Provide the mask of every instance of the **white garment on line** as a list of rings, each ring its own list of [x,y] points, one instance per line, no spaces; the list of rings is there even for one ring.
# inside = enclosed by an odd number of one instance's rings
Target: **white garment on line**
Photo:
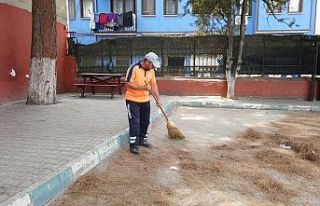
[[[90,29],[94,30],[95,28],[94,15],[95,14],[91,12],[90,17]]]

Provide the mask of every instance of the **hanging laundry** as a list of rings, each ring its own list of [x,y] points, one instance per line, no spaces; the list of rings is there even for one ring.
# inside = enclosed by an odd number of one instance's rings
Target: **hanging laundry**
[[[132,13],[133,26],[135,30],[136,27],[136,14]]]
[[[108,13],[107,25],[108,27],[112,27],[116,26],[117,22],[117,14],[113,13]]]
[[[94,21],[95,23],[99,23],[99,14],[94,14]]]
[[[90,13],[90,29],[93,30],[96,28],[95,25],[94,18],[94,14],[92,13]]]
[[[95,29],[96,30],[100,30],[101,26],[100,25],[99,17],[99,14],[94,14]]]
[[[117,17],[117,23],[119,27],[123,27],[123,14],[118,14]]]
[[[108,18],[108,14],[106,13],[100,13],[99,16],[99,20],[101,25],[105,25],[107,22]]]
[[[132,27],[133,25],[133,14],[132,16],[133,12],[131,11],[123,13],[123,26],[126,27]]]

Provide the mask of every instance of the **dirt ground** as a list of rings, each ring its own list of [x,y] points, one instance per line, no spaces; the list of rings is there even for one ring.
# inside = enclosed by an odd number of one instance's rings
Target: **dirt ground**
[[[182,127],[188,139],[181,141],[176,141],[165,138],[165,123],[158,123],[150,135],[150,141],[156,146],[151,149],[142,148],[142,154],[137,156],[132,154],[125,148],[78,180],[60,197],[49,205],[53,206],[64,205],[68,206],[79,205],[148,205],[252,205],[320,205],[320,113],[295,112],[285,113],[277,111],[268,112],[268,111],[179,108],[173,118]]]

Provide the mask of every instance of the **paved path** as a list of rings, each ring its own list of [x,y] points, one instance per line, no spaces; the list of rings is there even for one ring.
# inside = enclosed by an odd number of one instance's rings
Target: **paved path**
[[[118,96],[113,99],[101,96],[85,98],[79,98],[75,95],[60,95],[60,103],[55,105],[45,106],[32,106],[26,105],[22,102],[0,106],[0,171],[0,203],[19,192],[27,188],[33,184],[44,180],[69,162],[95,147],[109,137],[128,127],[126,108],[123,97]],[[153,105],[153,110],[157,108]]]
[[[64,168],[67,164],[85,154],[103,143],[109,138],[128,127],[126,109],[123,97],[116,96],[113,100],[105,96],[100,96],[81,98],[74,94],[65,94],[59,96],[60,102],[59,104],[47,106],[32,106],[26,105],[22,102],[0,105],[0,177],[1,181],[0,186],[0,206],[5,205],[17,196],[18,192],[29,191],[41,182],[45,181]],[[226,100],[219,97],[184,97],[182,98],[163,96],[163,101],[168,102],[174,100],[180,104],[187,106],[200,106],[236,108],[257,108],[280,109],[289,110],[293,108],[307,111],[316,110],[320,111],[320,102],[311,102],[287,100],[243,99],[235,101]],[[156,108],[153,101],[153,113],[159,113],[159,111],[155,112]]]

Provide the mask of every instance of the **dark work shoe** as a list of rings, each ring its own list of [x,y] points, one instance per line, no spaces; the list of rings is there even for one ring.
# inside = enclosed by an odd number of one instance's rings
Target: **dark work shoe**
[[[144,142],[140,144],[142,146],[147,148],[151,148],[154,146],[152,144],[146,141],[144,141]]]
[[[139,148],[136,148],[130,147],[130,152],[134,154],[140,154],[140,152]]]

